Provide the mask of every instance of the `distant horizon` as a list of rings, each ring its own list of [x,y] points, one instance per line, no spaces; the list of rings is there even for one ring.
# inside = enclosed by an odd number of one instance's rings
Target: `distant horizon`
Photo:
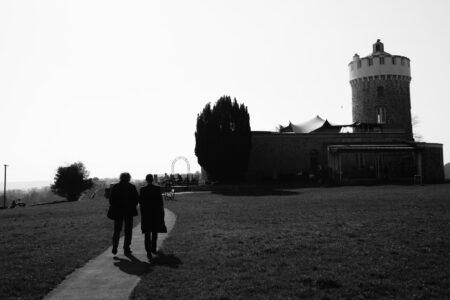
[[[352,100],[348,65],[356,52],[363,56],[372,52],[372,44],[380,38],[386,52],[407,57],[411,60],[411,114],[418,117],[419,125],[416,129],[426,142],[443,144],[444,163],[450,162],[450,131],[442,130],[450,108],[450,90],[447,85],[450,62],[446,57],[450,51],[450,18],[446,15],[450,8],[450,1],[436,0],[431,3],[421,0],[378,1],[375,5],[368,0],[318,1],[235,1],[135,1],[128,3],[113,1],[25,1],[0,0],[0,124],[4,146],[0,150],[0,173],[3,164],[9,164],[7,181],[32,181],[53,178],[57,167],[81,161],[94,177],[112,177],[128,170],[134,178],[142,178],[149,172],[170,172],[173,159],[184,155],[189,161],[192,171],[200,170],[194,151],[195,147],[196,118],[208,102],[215,103],[222,95],[227,95],[248,106],[252,131],[274,131],[278,125],[297,124],[319,115],[333,123],[343,124],[352,122]],[[181,161],[175,171],[187,170]]]
[[[27,190],[35,188],[41,188],[49,186],[54,183],[54,180],[40,180],[18,181],[11,181],[11,182],[7,180],[7,185],[6,190]],[[95,178],[99,178],[99,180],[106,180],[104,179],[113,180],[119,180],[119,173],[117,176],[105,177],[90,176],[91,179]],[[141,178],[133,177],[133,175],[131,181],[145,181],[145,176]],[[0,194],[2,194],[4,185],[3,179],[0,183]],[[151,173],[154,175],[162,176],[166,173]],[[174,175],[178,174],[183,175],[187,174],[184,172],[177,172],[179,173],[174,173]],[[197,171],[189,173],[194,175]],[[169,175],[171,174],[167,173]]]
[[[32,181],[13,181],[11,182],[7,181],[6,191],[15,190],[27,190],[35,188],[42,188],[48,186],[49,186],[53,183],[52,181],[44,180],[36,180]],[[4,194],[3,193],[4,182],[2,180],[0,183],[0,194]]]

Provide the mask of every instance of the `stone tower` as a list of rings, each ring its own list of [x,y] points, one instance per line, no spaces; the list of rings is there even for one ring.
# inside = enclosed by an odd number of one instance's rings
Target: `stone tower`
[[[411,79],[410,64],[410,59],[404,56],[392,55],[384,51],[384,45],[378,40],[373,46],[373,52],[366,57],[360,58],[358,54],[354,54],[353,61],[349,63],[350,78],[350,82],[352,89],[352,108],[353,122],[373,124],[381,124],[383,131],[401,131],[405,133],[409,139],[412,139],[411,109],[410,98],[410,83]]]

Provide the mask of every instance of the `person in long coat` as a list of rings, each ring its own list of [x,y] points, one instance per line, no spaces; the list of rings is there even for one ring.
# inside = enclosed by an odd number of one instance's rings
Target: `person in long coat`
[[[124,244],[123,246],[125,255],[130,255],[132,252],[130,246],[131,246],[133,222],[133,217],[137,215],[138,194],[135,186],[130,183],[131,177],[129,173],[122,173],[120,176],[120,182],[114,185],[111,189],[109,200],[110,206],[107,216],[114,221],[114,231],[112,241],[113,246],[112,251],[113,255],[117,254],[117,250],[123,223],[125,224],[124,233],[125,233]]]
[[[166,233],[167,231],[164,220],[165,213],[164,212],[164,207],[161,189],[159,186],[153,185],[153,175],[150,174],[145,177],[148,185],[141,188],[140,191],[139,200],[141,215],[141,227],[145,242],[145,248],[147,252],[147,256],[150,260],[152,256],[151,252],[156,253],[157,241],[158,233]]]

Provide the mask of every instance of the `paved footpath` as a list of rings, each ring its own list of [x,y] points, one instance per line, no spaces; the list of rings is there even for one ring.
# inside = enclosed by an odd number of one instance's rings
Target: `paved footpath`
[[[45,300],[66,299],[127,299],[140,280],[140,275],[151,270],[151,263],[148,263],[144,243],[144,236],[141,232],[139,223],[133,230],[133,235],[131,248],[133,252],[131,256],[127,257],[123,255],[123,236],[120,241],[118,254],[115,258],[111,252],[113,247],[109,248],[99,256],[87,262],[86,265],[76,270],[65,278],[65,280],[44,298]],[[170,211],[165,208],[165,222],[168,230],[168,234],[158,234],[158,248],[161,247],[163,241],[174,226],[177,217]]]

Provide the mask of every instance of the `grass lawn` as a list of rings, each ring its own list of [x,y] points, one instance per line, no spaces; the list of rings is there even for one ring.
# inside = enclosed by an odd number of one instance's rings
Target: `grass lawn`
[[[180,263],[174,264],[156,260],[151,272],[144,275],[132,295],[133,299],[219,298],[226,299],[268,298],[273,299],[299,298],[332,299],[339,298],[362,299],[368,298],[439,299],[450,298],[450,184],[423,186],[385,186],[363,187],[311,188],[284,191],[268,190],[239,191],[224,193],[202,193],[178,195],[176,201],[165,203],[177,216],[177,222],[170,236],[164,243],[164,252]]]
[[[68,203],[49,204],[23,208],[0,210],[0,299],[40,299],[55,287],[70,273],[76,268],[85,264],[88,260],[104,251],[111,244],[112,222],[105,217],[108,203],[105,198],[101,197],[97,199]]]

